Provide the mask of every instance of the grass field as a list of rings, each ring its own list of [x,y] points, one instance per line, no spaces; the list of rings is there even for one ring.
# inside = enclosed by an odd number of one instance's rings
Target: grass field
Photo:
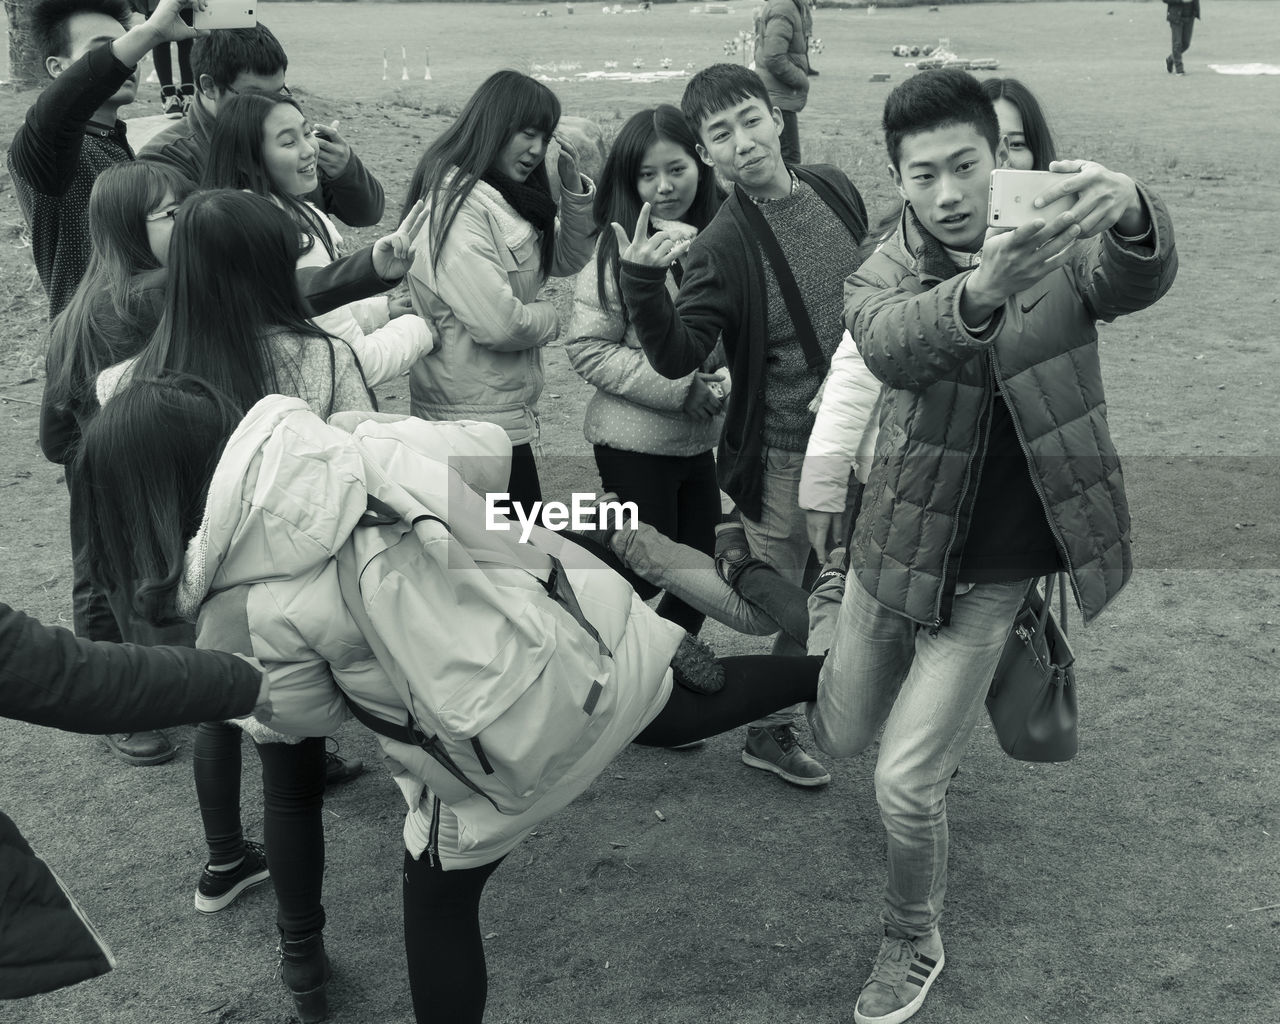
[[[918,1019],[923,1024],[1270,1023],[1280,1019],[1280,656],[1280,523],[1276,301],[1280,79],[1217,76],[1207,64],[1277,60],[1280,2],[1209,0],[1181,80],[1164,74],[1164,4],[1116,1],[817,12],[814,31],[825,43],[801,128],[806,159],[835,161],[854,178],[875,217],[891,204],[877,124],[884,95],[907,72],[890,47],[946,39],[962,56],[992,56],[1041,95],[1064,155],[1087,156],[1142,178],[1171,204],[1182,264],[1176,288],[1157,308],[1103,329],[1111,426],[1126,460],[1138,571],[1129,590],[1096,624],[1074,635],[1081,692],[1081,756],[1066,766],[1032,766],[1005,759],[984,726],[950,792],[952,849],[945,970]],[[497,1024],[845,1023],[876,946],[884,841],[870,781],[875,754],[831,763],[832,785],[803,793],[740,765],[738,736],[724,736],[691,754],[631,749],[576,804],[541,828],[496,873],[482,911],[491,971],[488,1020]],[[203,849],[191,786],[189,732],[179,729],[180,758],[165,768],[127,769],[85,738],[1,722],[0,803],[79,897],[122,961],[110,977],[3,1009],[0,1018],[25,1024],[183,1022],[284,1024],[290,1005],[273,972],[274,902],[262,889],[210,919],[190,909]],[[750,16],[741,2],[729,16],[692,15],[688,3],[607,18],[591,3],[537,19],[537,5],[264,4],[259,11],[291,53],[290,84],[317,117],[341,119],[344,133],[388,188],[390,224],[417,155],[491,69],[551,64],[711,63]],[[54,623],[70,620],[65,488],[36,445],[44,307],[7,179],[0,182],[0,339],[0,598]],[[412,1020],[398,924],[401,800],[378,767],[326,801],[328,943],[335,960],[334,1021],[401,1024]],[[556,345],[547,351],[544,484],[554,494],[598,486],[580,427],[587,392]],[[567,112],[598,118],[608,134],[641,105],[678,100],[681,84],[638,85],[554,83]],[[256,757],[245,752],[246,831],[261,836]],[[0,135],[7,138],[32,96],[0,92]],[[762,650],[765,644],[710,627],[705,634],[726,654]],[[355,726],[344,728],[342,749],[375,760],[375,745]],[[384,408],[404,408],[404,384],[382,390]],[[548,293],[567,312],[568,284],[556,281]],[[407,47],[410,82],[400,82],[399,46]],[[390,50],[390,81],[382,82],[382,50]],[[433,80],[421,80],[428,46]]]

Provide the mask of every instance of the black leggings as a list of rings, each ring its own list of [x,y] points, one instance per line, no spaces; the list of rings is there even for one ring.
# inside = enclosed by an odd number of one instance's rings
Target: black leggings
[[[426,856],[414,859],[406,850],[403,877],[403,902],[405,941],[410,986],[418,1024],[477,1024],[482,1020],[487,996],[487,971],[479,918],[480,897],[487,881],[501,860],[474,868],[446,871]],[[698,694],[677,685],[661,711],[636,739],[636,743],[664,747],[689,742],[729,730],[796,703],[816,699],[818,675],[823,658],[761,655],[720,659],[725,673],[725,688],[713,695]]]
[[[254,743],[262,764],[264,840],[268,865],[277,900],[277,925],[290,938],[300,938],[324,929],[325,914],[321,900],[325,857],[322,812],[325,783],[324,738],[307,738],[298,743]],[[240,816],[241,729],[223,722],[203,723],[197,729],[193,759],[196,788],[212,864],[234,863],[244,852]]]
[[[154,66],[161,85],[171,87],[175,85],[172,72],[172,62],[169,42],[165,42],[152,50]],[[190,55],[193,43],[191,39],[177,41],[180,81],[181,85],[193,85],[194,81],[190,60]]]

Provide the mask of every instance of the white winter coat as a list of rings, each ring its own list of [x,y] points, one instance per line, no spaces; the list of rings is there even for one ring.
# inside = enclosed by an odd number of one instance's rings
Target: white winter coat
[[[458,517],[458,537],[483,519],[484,499],[476,490],[505,489],[511,446],[502,429],[492,424],[461,421],[435,422],[355,412],[336,418],[356,433],[323,422],[298,399],[270,396],[255,405],[230,440],[214,474],[202,524],[188,549],[179,610],[190,617],[198,607],[197,646],[255,655],[265,664],[271,683],[274,728],[295,736],[327,736],[347,717],[342,692],[379,716],[403,720],[403,705],[347,611],[338,585],[335,557],[366,508],[366,482],[374,464],[394,479],[414,482],[415,495],[443,518]],[[438,803],[423,782],[428,755],[416,747],[379,737],[392,771],[409,805],[404,841],[415,857],[433,840],[445,869],[483,865],[508,853],[533,826],[572,801],[665,705],[672,683],[669,665],[683,632],[651,611],[619,576],[601,567],[585,585],[630,610],[609,633],[598,621],[603,641],[614,651],[618,706],[605,733],[562,782],[522,815],[502,815],[480,796],[448,806]],[[452,637],[425,620],[420,636],[424,655],[449,649]],[[550,534],[550,543],[571,543]],[[595,644],[583,631],[582,643]]]
[[[350,303],[311,318],[323,330],[346,341],[356,354],[367,384],[371,387],[388,382],[406,372],[421,358],[434,350],[434,337],[430,327],[421,316],[410,314],[391,319],[387,295],[378,295]],[[318,240],[297,261],[298,268],[328,266],[332,261],[323,242]],[[327,231],[331,247],[336,252],[342,243],[342,238],[332,221],[313,204],[308,204]]]
[[[815,421],[806,450],[799,487],[799,505],[803,510],[844,512],[851,471],[862,484],[866,482],[875,450],[882,385],[866,365],[850,334],[846,331],[832,358],[818,401]]]

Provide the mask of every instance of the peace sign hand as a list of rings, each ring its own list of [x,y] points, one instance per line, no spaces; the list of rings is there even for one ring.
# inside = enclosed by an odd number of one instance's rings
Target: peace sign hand
[[[649,267],[667,267],[684,255],[692,244],[692,240],[676,242],[665,230],[649,235],[651,206],[648,202],[642,206],[635,228],[634,238],[629,238],[623,227],[614,221],[611,225],[616,239],[621,260]]]
[[[373,246],[371,255],[375,272],[384,280],[390,281],[402,278],[413,263],[412,245],[429,216],[424,200],[418,200],[408,212],[396,231],[379,239]]]

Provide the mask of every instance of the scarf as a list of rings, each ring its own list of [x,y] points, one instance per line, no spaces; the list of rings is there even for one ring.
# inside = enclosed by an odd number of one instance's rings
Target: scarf
[[[558,210],[555,202],[551,196],[545,173],[533,172],[526,182],[518,182],[491,168],[480,179],[496,190],[511,207],[539,233],[540,253],[540,265],[544,275],[548,274],[554,259],[555,245],[555,221]]]

